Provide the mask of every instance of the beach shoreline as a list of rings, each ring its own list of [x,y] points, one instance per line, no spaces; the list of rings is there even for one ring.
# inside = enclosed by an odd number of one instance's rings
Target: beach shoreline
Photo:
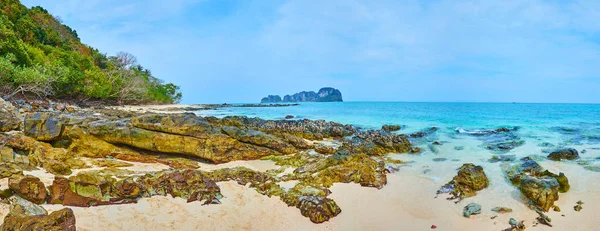
[[[435,228],[441,230],[502,230],[510,227],[508,218],[523,220],[528,230],[594,230],[600,223],[594,219],[592,212],[600,206],[600,174],[586,170],[576,163],[564,161],[556,162],[548,160],[540,161],[540,165],[553,172],[562,172],[569,177],[571,189],[568,193],[563,193],[555,204],[561,208],[561,212],[549,211],[553,228],[535,222],[538,215],[526,205],[526,200],[516,187],[512,186],[503,173],[503,163],[490,163],[482,153],[488,152],[478,148],[480,140],[472,137],[465,137],[437,147],[439,153],[403,154],[384,154],[382,158],[400,160],[405,164],[398,166],[395,172],[386,173],[387,183],[381,189],[361,186],[355,183],[334,183],[329,189],[332,193],[328,196],[337,202],[342,212],[328,221],[317,225],[301,215],[297,208],[288,206],[277,196],[262,195],[248,185],[241,185],[234,181],[218,182],[223,196],[220,204],[204,205],[200,202],[187,203],[184,199],[167,196],[155,196],[141,199],[133,204],[95,206],[86,208],[60,205],[41,205],[50,212],[67,207],[73,209],[79,230],[151,230],[155,229],[184,230],[204,229],[215,230],[395,230],[399,229],[420,230]],[[465,163],[475,163],[482,166],[490,181],[490,186],[478,192],[476,196],[466,198],[458,204],[446,199],[447,194],[437,195],[436,191],[455,176],[458,168]],[[219,164],[199,163],[199,170],[208,172],[219,169],[241,167],[264,173],[282,168],[270,160],[242,160]],[[170,169],[168,165],[157,163],[146,164],[124,161],[134,166],[121,168],[141,173]],[[185,108],[191,105],[163,105],[159,106],[142,106],[117,108],[124,111],[160,113],[166,108]],[[46,185],[52,185],[53,175],[43,170],[23,171],[24,174],[36,176]],[[463,207],[472,202],[480,204],[482,208],[481,214],[466,218],[462,216]],[[497,206],[513,208],[513,213],[500,214],[490,211]],[[326,146],[340,147],[339,141],[327,139],[315,141]],[[538,153],[541,148],[531,143],[518,148]],[[0,217],[9,213],[9,207],[5,204],[0,204]],[[583,210],[577,213],[573,208],[577,201],[584,201]],[[460,156],[456,156],[456,147],[460,145],[466,147]],[[8,188],[8,179],[3,179],[0,183],[0,189]],[[588,147],[590,155],[598,155],[597,151]],[[435,138],[442,140],[453,140],[443,135]],[[89,168],[80,171],[97,170],[103,168]],[[185,111],[171,110],[176,114]],[[77,175],[78,169],[69,176]]]

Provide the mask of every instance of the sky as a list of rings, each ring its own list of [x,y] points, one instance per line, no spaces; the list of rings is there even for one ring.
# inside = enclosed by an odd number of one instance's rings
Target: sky
[[[345,101],[521,102],[600,103],[600,0],[465,0],[461,1],[439,0],[371,0],[367,1],[345,0],[312,1],[308,0],[21,0],[27,6],[42,6],[78,32],[83,42],[111,56],[122,50],[136,55],[139,62],[157,77],[181,86],[184,103],[253,103],[270,94],[284,95],[328,86],[340,89]]]

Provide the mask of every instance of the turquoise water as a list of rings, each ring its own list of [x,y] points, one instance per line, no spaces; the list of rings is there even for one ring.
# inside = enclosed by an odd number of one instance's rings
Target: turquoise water
[[[202,115],[211,115],[219,117],[231,115],[241,115],[266,119],[282,119],[287,115],[293,115],[298,119],[320,119],[354,125],[365,128],[379,128],[384,124],[398,124],[406,126],[405,132],[411,132],[433,126],[453,130],[458,127],[469,129],[496,128],[505,126],[520,127],[525,131],[551,131],[560,128],[578,129],[590,135],[600,135],[600,105],[596,104],[523,104],[501,103],[416,103],[394,102],[337,102],[335,103],[303,103],[298,106],[265,108],[226,108],[215,110],[198,112]]]

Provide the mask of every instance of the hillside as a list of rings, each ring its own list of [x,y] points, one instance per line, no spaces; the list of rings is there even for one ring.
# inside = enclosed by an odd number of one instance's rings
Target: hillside
[[[120,52],[114,56],[109,56],[92,47],[83,44],[74,29],[62,24],[59,18],[52,15],[46,10],[41,7],[28,8],[16,0],[1,0],[0,5],[0,92],[4,99],[19,98],[34,99],[67,99],[81,101],[95,100],[113,104],[173,103],[179,101],[181,97],[178,86],[171,83],[166,84],[152,75],[150,71],[137,63],[135,56],[124,52]]]

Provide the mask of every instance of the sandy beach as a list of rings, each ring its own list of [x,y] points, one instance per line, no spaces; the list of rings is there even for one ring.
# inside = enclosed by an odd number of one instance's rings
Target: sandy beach
[[[335,183],[331,190],[331,198],[335,200],[342,209],[342,213],[324,224],[314,224],[300,214],[296,208],[290,207],[275,197],[270,198],[259,194],[253,189],[231,181],[219,183],[223,195],[222,204],[202,206],[199,202],[186,203],[185,199],[159,196],[142,199],[136,204],[113,205],[84,208],[78,207],[71,207],[75,213],[78,230],[428,230],[433,225],[437,226],[437,230],[500,230],[509,227],[507,220],[512,217],[525,221],[528,230],[594,230],[600,223],[595,217],[593,212],[600,208],[600,192],[592,189],[600,187],[600,174],[587,174],[581,167],[558,163],[544,166],[552,170],[559,170],[572,177],[570,193],[562,194],[556,205],[562,208],[562,212],[549,212],[554,228],[541,225],[531,227],[537,214],[525,206],[519,191],[508,183],[493,165],[486,169],[491,183],[490,187],[479,192],[477,196],[465,200],[457,204],[445,199],[445,195],[436,196],[436,192],[443,183],[450,180],[460,162],[442,162],[432,166],[417,163],[403,167],[397,172],[388,175],[388,184],[382,189],[366,188],[356,184]],[[243,166],[259,171],[277,168],[271,161],[240,161],[219,166],[202,166],[201,169]],[[462,207],[471,202],[476,202],[482,205],[482,214],[466,218],[462,217]],[[160,164],[136,164],[135,166],[124,168],[136,171],[155,171],[168,167]],[[497,214],[489,209],[497,206],[511,207],[514,211],[507,214]],[[50,174],[44,174],[41,170],[27,173],[40,177],[44,181],[51,181]],[[584,208],[581,212],[576,212],[572,208],[578,200],[585,201]],[[60,205],[43,205],[49,212],[65,207]],[[0,204],[0,217],[8,213],[8,205]],[[397,155],[400,159],[415,159],[415,156]],[[7,179],[0,182],[1,188],[6,188]],[[431,170],[424,174],[425,169]]]

